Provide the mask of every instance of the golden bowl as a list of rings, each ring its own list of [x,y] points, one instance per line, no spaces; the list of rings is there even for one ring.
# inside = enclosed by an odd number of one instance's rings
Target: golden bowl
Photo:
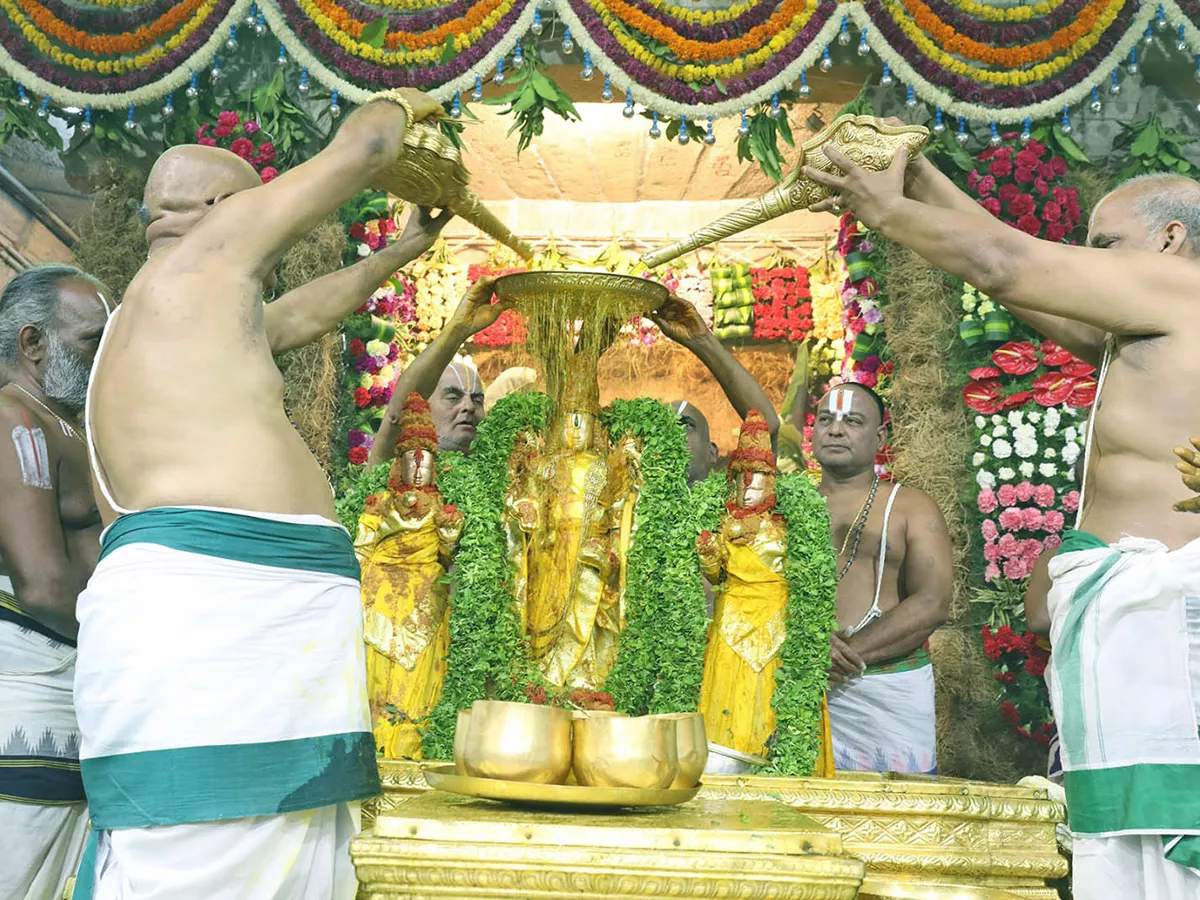
[[[708,744],[703,714],[698,712],[667,714],[655,717],[674,721],[676,726],[678,769],[676,777],[671,786],[672,789],[689,789],[698,785],[708,760]]]
[[[574,720],[589,718],[616,717],[627,717],[628,714],[619,711],[601,710],[586,710],[579,709],[571,711]]]
[[[545,784],[562,784],[571,770],[572,756],[571,712],[553,707],[520,703],[481,700],[475,702],[471,711],[469,728],[464,748],[463,761],[467,774],[474,777]]]
[[[676,720],[657,717],[630,717],[606,716],[577,719],[574,723],[574,756],[573,769],[580,785],[658,790],[669,788],[675,780],[678,770]]]
[[[454,736],[453,753],[455,768],[459,775],[466,775],[465,752],[470,721],[471,713],[470,709],[459,710],[457,715],[455,735]]]

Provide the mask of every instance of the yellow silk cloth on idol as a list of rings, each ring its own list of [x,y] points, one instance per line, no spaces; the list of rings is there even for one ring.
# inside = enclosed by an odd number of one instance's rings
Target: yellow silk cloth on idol
[[[421,731],[415,722],[427,717],[438,700],[446,672],[446,659],[449,645],[448,586],[440,582],[446,571],[439,560],[440,542],[432,511],[414,521],[393,511],[385,517],[363,513],[355,543],[361,568],[369,704],[376,744],[387,758],[421,759]],[[389,703],[400,715],[388,712]]]
[[[728,554],[724,589],[718,594],[707,643],[699,710],[704,714],[709,741],[754,756],[767,757],[767,743],[776,730],[776,712],[772,704],[776,673],[780,665],[779,652],[786,635],[788,587],[782,572],[785,551],[781,526],[767,521],[749,545],[729,542],[722,536]],[[821,748],[813,775],[832,778],[834,770],[828,710],[822,698]]]
[[[539,507],[538,522],[526,548],[527,598],[523,618],[527,625],[531,654],[547,681],[556,686],[599,691],[615,660],[619,635],[624,623],[620,591],[612,582],[613,528],[602,496],[608,479],[608,457],[593,451],[561,452],[539,467],[539,475],[531,484],[542,496],[533,498]]]

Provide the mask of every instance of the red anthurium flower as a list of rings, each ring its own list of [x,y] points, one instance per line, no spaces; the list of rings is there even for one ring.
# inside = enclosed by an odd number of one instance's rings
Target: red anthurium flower
[[[1033,383],[1033,399],[1040,405],[1046,407],[1058,406],[1066,401],[1075,387],[1075,379],[1059,372],[1047,372],[1037,377]]]
[[[972,381],[963,389],[963,398],[968,408],[985,415],[991,415],[1000,411],[1002,407],[1002,398],[1000,394],[999,385],[993,381]]]
[[[1003,409],[1007,411],[1020,408],[1026,405],[1033,397],[1033,391],[1022,391],[1010,395],[1003,400]]]
[[[1043,362],[1045,365],[1055,367],[1064,365],[1072,361],[1075,357],[1057,344],[1047,340],[1042,343],[1040,349],[1043,354]]]
[[[1037,368],[1038,362],[1036,351],[1032,344],[1028,342],[1010,342],[997,349],[993,354],[993,360],[996,366],[1009,375],[1019,376],[1029,374]]]
[[[977,381],[993,379],[999,378],[1003,373],[999,368],[988,366],[973,369],[969,374],[969,378]]]
[[[1097,388],[1097,380],[1089,375],[1076,379],[1073,388],[1066,400],[1066,404],[1076,409],[1083,409],[1090,408],[1096,400]]]
[[[1061,365],[1061,371],[1065,374],[1078,378],[1082,378],[1094,374],[1096,370],[1095,367],[1081,360],[1074,358],[1066,363]]]

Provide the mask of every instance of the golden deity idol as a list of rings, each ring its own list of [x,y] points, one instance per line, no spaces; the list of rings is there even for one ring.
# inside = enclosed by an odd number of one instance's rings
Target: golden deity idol
[[[720,586],[706,648],[700,704],[710,742],[755,757],[769,757],[769,742],[776,730],[776,713],[772,702],[781,651],[787,632],[789,589],[784,573],[786,557],[786,523],[775,511],[775,459],[771,449],[767,423],[759,411],[751,410],[742,426],[737,449],[731,458],[729,475],[733,490],[719,532],[703,532],[696,541],[704,576]],[[821,749],[814,774],[831,778],[834,770],[827,712],[823,713]]]
[[[426,400],[412,392],[404,404],[395,458],[390,469],[387,491],[369,498],[360,519],[355,544],[362,572],[369,701],[376,744],[387,758],[421,759],[421,724],[438,700],[445,675],[449,642],[448,587],[442,581],[463,527],[463,519],[454,507],[444,506],[435,484],[437,439]]]

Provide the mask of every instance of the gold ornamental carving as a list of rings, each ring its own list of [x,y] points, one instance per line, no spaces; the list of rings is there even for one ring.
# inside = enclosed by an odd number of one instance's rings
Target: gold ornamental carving
[[[758,199],[723,216],[681,241],[643,255],[642,260],[649,268],[655,268],[687,253],[789,213],[804,209],[830,196],[830,189],[813,181],[802,173],[802,167],[807,166],[827,173],[841,173],[824,152],[824,147],[831,146],[839,150],[857,165],[869,171],[881,171],[890,166],[899,148],[905,148],[911,156],[922,151],[930,134],[924,126],[894,126],[869,116],[843,115],[837,119],[801,146],[798,160],[793,170],[781,184]]]
[[[613,295],[636,298],[640,302],[642,313],[653,312],[669,298],[669,290],[657,282],[645,278],[601,272],[581,271],[531,271],[506,275],[497,280],[495,290],[501,300],[513,300],[522,306],[535,302],[541,297],[550,297],[567,293],[597,300],[602,296]]]
[[[395,162],[377,181],[375,187],[388,192],[410,203],[429,208],[447,209],[514,251],[524,259],[531,260],[534,255],[533,247],[518,237],[486,207],[469,186],[470,176],[462,161],[460,151],[435,123],[410,121],[403,138],[403,150]]]

